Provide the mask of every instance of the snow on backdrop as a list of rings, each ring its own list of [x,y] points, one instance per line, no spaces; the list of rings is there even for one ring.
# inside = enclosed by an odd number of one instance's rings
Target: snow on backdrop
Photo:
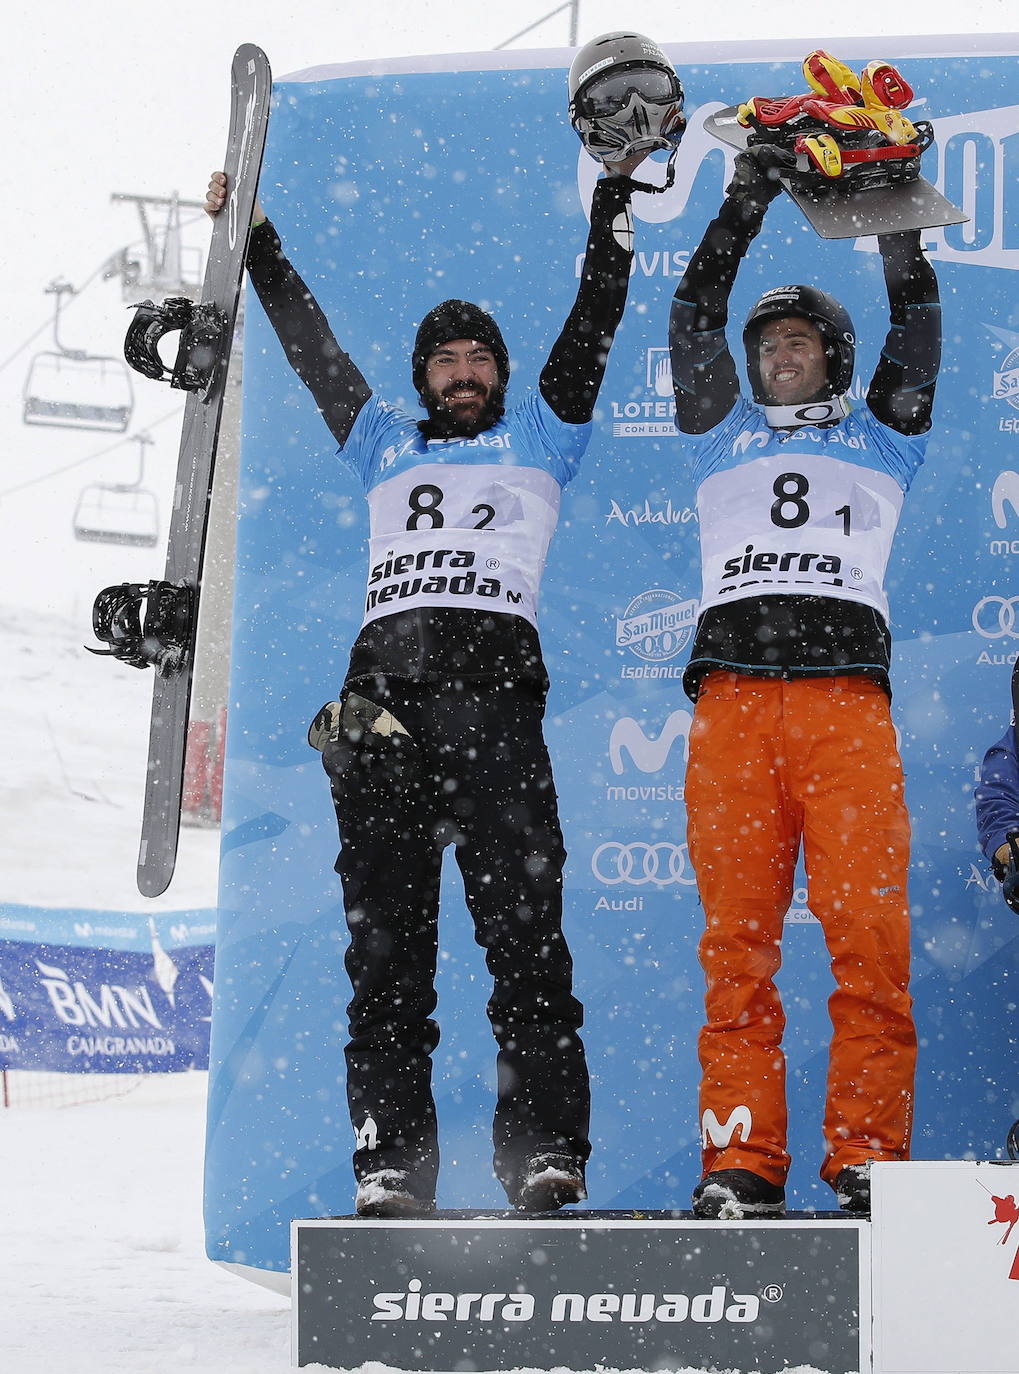
[[[556,7],[547,1],[469,9],[438,0],[391,0],[373,10],[349,3],[179,0],[172,7],[43,0],[6,16],[7,61],[3,86],[6,333],[0,356],[0,538],[6,575],[0,595],[0,637],[6,670],[0,683],[5,755],[0,903],[147,910],[133,883],[150,689],[148,676],[86,656],[93,593],[106,583],[160,576],[164,552],[74,543],[70,524],[79,492],[89,482],[128,480],[138,460],[131,435],[147,430],[146,482],[157,494],[166,525],[181,405],[173,393],[138,379],[135,417],[126,437],[22,425],[22,387],[32,355],[50,345],[53,299],[44,289],[58,277],[81,289],[63,310],[61,342],[99,354],[118,355],[127,318],[118,282],[102,280],[101,266],[120,248],[140,239],[136,211],[109,198],[114,191],[200,200],[208,173],[223,157],[229,59],[241,40],[264,47],[277,75],[321,63],[492,48]],[[268,1374],[288,1367],[287,1316],[280,1300],[219,1273],[203,1259],[200,1226],[203,1075],[149,1084],[120,1104],[0,1114],[7,1206],[0,1239],[7,1304],[0,1312],[5,1368],[20,1374],[73,1360],[78,1370]],[[804,12],[753,0],[678,12],[673,4],[580,0],[579,39],[625,25],[669,43],[803,35]],[[154,909],[213,906],[217,857],[215,832],[188,831],[176,882]],[[922,32],[988,34],[1014,29],[1014,0],[977,0],[968,6],[933,0],[924,7]],[[837,15],[837,32],[809,34],[805,47],[845,36],[890,32],[884,0],[860,0]],[[550,17],[513,46],[564,47],[569,36],[566,12]],[[185,237],[196,248],[208,240],[204,217],[192,210]]]

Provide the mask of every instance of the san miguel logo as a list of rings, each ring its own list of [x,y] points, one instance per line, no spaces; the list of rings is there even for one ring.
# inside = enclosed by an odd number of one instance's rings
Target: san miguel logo
[[[1003,1226],[1005,1229],[998,1242],[1002,1246],[1008,1245],[1019,1218],[1019,1206],[1014,1195],[1010,1193],[1001,1198],[982,1185],[987,1192],[993,1205],[994,1215],[986,1222],[988,1226]],[[1019,1243],[1011,1259],[1013,1260],[1007,1277],[1012,1280],[1019,1280]]]

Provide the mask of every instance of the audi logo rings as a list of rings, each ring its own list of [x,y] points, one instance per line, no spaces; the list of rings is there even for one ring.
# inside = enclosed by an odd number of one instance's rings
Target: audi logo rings
[[[983,637],[989,639],[1011,638],[1019,640],[1019,632],[1016,609],[1019,601],[1017,597],[1007,598],[997,595],[990,595],[982,598],[973,609],[972,620],[973,627]],[[990,628],[985,628],[985,623],[989,623]]]
[[[668,842],[605,842],[596,849],[591,860],[592,872],[599,881],[608,886],[624,884],[634,886],[651,885],[662,887],[676,884],[694,886],[696,880],[689,868],[685,845]]]

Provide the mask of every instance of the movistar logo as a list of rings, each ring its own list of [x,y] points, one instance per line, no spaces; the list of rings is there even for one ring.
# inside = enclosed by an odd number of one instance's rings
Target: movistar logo
[[[658,736],[649,737],[634,718],[622,717],[614,723],[610,737],[609,752],[613,772],[618,775],[624,772],[623,751],[627,752],[636,768],[646,774],[657,773],[665,766],[676,739],[683,739],[684,760],[687,753],[692,716],[688,710],[677,710],[670,714]]]
[[[709,1108],[702,1114],[701,1125],[702,1148],[709,1144],[719,1149],[727,1148],[737,1133],[742,1141],[748,1141],[752,1126],[752,1115],[748,1106],[740,1105],[732,1110],[724,1122],[720,1122],[714,1111]]]

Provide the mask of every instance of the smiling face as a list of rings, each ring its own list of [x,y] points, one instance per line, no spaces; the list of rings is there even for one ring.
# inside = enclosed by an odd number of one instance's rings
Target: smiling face
[[[803,318],[789,317],[769,321],[762,327],[758,343],[759,366],[762,386],[769,403],[780,405],[797,405],[829,395],[827,359],[823,337],[815,325]]]
[[[470,437],[492,424],[490,401],[500,401],[502,389],[495,354],[488,346],[476,340],[458,339],[442,345],[429,355],[425,367],[425,385],[430,402],[429,409],[447,416],[452,432]]]

